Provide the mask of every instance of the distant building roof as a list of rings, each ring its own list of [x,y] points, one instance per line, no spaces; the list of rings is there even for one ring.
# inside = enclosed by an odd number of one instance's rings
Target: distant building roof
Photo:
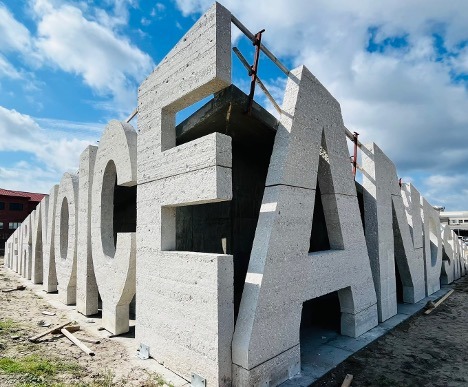
[[[46,194],[36,193],[27,192],[10,190],[0,188],[0,196],[21,197],[27,198],[31,201],[38,202],[40,202]]]

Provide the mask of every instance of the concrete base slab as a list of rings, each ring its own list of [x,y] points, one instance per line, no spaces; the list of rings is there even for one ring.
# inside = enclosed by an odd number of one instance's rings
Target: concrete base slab
[[[288,387],[305,387],[310,385],[353,354],[363,348],[395,327],[416,313],[423,309],[428,301],[440,298],[450,290],[452,286],[443,286],[440,290],[433,294],[414,304],[398,304],[398,312],[396,315],[375,327],[357,338],[348,337],[340,335],[335,331],[319,328],[307,331],[301,333],[301,373],[297,376],[284,382],[281,386]]]

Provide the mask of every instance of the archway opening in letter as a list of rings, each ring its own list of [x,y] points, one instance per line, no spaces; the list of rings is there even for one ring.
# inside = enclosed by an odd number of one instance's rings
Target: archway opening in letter
[[[68,201],[66,197],[64,197],[62,203],[61,207],[60,224],[60,251],[61,259],[66,259],[67,257],[69,238],[69,210]]]
[[[323,206],[319,184],[316,188],[314,210],[312,226],[309,249],[309,253],[319,251],[330,250],[330,245]]]
[[[300,329],[300,341],[301,361],[302,367],[314,364],[314,358],[317,352],[317,347],[330,341],[340,335],[341,327],[341,316],[340,303],[337,291],[307,301],[303,303],[302,309]]]

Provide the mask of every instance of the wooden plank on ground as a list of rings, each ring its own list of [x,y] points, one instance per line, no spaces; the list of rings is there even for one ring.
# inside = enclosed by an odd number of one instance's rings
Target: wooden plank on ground
[[[431,313],[434,310],[443,302],[455,291],[452,288],[450,291],[445,294],[442,298],[435,303],[434,302],[434,307],[431,308],[425,311],[424,314],[427,315]]]
[[[62,329],[61,332],[71,341],[76,345],[84,352],[91,356],[95,356],[94,352],[85,345],[79,340],[71,333],[66,330],[67,329]]]
[[[351,383],[353,379],[353,375],[351,374],[347,374],[341,386],[342,387],[350,387]]]
[[[32,342],[34,342],[38,340],[38,339],[51,333],[55,330],[57,329],[61,329],[67,325],[71,324],[72,322],[70,321],[68,322],[63,324],[57,327],[52,328],[35,336],[29,338],[28,340]]]

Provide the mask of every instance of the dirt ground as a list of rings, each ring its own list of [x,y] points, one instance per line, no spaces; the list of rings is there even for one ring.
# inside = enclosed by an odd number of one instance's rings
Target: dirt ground
[[[134,341],[127,339],[106,338],[106,333],[97,332],[98,319],[94,323],[83,316],[79,323],[83,330],[75,333],[76,337],[84,337],[102,340],[99,344],[85,344],[97,353],[94,357],[89,357],[62,335],[48,335],[36,343],[29,342],[27,338],[48,329],[37,325],[42,321],[56,326],[70,319],[71,307],[60,308],[57,302],[57,309],[48,301],[37,295],[38,287],[28,285],[26,290],[7,293],[0,292],[0,386],[44,387],[75,386],[85,387],[116,386],[163,386],[172,385],[172,380],[148,369],[147,365],[157,363],[152,360],[137,360]],[[455,291],[445,302],[429,315],[419,313],[355,354],[312,385],[316,387],[340,386],[347,373],[354,375],[353,386],[468,386],[468,275],[454,284]],[[0,289],[11,288],[22,282],[18,275],[4,268],[3,260],[0,256]],[[43,311],[55,312],[54,316],[43,315]],[[173,385],[179,386],[186,385],[178,379]]]
[[[352,387],[366,386],[468,386],[468,275],[454,283],[455,292],[443,303],[429,315],[425,315],[421,312],[413,316],[388,333],[353,355],[314,383],[314,387],[325,387],[340,386],[347,373],[354,376]]]
[[[62,335],[48,335],[36,343],[29,342],[27,338],[70,320],[69,310],[55,308],[48,302],[36,294],[38,290],[31,285],[26,290],[7,293],[0,292],[0,386],[57,386],[78,386],[82,387],[95,386],[161,386],[172,385],[157,373],[149,371],[145,368],[135,365],[139,362],[157,363],[153,360],[141,360],[136,358],[136,347],[132,341],[132,352],[115,338],[105,338],[108,332],[97,332],[96,322],[83,316],[83,320],[79,324],[84,330],[74,333],[77,338],[83,337],[100,340],[99,344],[84,343],[96,353],[94,357],[87,355]],[[21,283],[20,276],[3,267],[3,258],[0,258],[0,289],[12,288]],[[48,329],[38,325],[41,321],[52,324]],[[54,312],[54,316],[42,315],[43,311]]]

